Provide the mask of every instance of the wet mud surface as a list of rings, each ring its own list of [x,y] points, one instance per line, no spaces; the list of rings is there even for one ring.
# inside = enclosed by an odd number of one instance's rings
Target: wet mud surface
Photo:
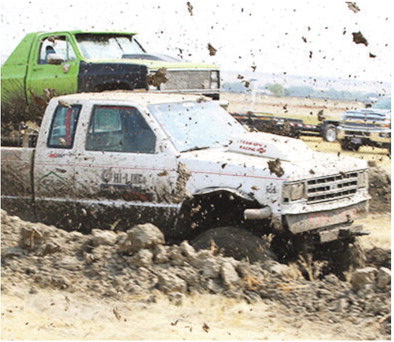
[[[43,291],[52,290],[59,291],[67,297],[73,294],[85,294],[101,300],[118,301],[129,295],[146,298],[147,304],[156,302],[156,297],[165,296],[172,305],[181,306],[188,301],[190,296],[212,294],[253,305],[265,304],[279,307],[306,322],[321,322],[325,324],[350,324],[359,326],[358,334],[354,339],[389,339],[391,331],[390,318],[391,288],[390,251],[379,248],[367,250],[367,269],[349,271],[344,282],[331,273],[318,280],[305,280],[300,271],[295,265],[286,265],[271,261],[253,264],[215,255],[209,250],[197,251],[186,242],[171,246],[165,245],[164,237],[158,228],[150,224],[136,226],[126,232],[116,233],[112,231],[93,230],[91,234],[83,235],[78,232],[69,232],[43,224],[26,222],[2,212],[2,296],[11,295],[16,288],[24,289],[26,297],[34,297]]]

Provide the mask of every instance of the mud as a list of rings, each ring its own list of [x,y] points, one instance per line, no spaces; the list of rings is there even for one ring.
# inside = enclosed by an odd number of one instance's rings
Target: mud
[[[370,206],[370,211],[376,213],[387,212],[391,212],[391,175],[384,170],[378,166],[374,166],[369,168],[369,193],[371,197]]]
[[[349,10],[350,10],[355,13],[357,13],[361,10],[360,9],[356,3],[357,2],[346,2],[348,6]]]
[[[370,267],[364,271],[356,270],[347,274],[346,281],[341,281],[334,275],[328,274],[320,280],[306,281],[295,265],[286,265],[271,261],[253,264],[215,255],[209,250],[197,251],[186,242],[176,245],[165,245],[159,230],[152,225],[141,225],[126,232],[117,233],[109,231],[93,230],[91,234],[83,235],[77,232],[67,232],[52,226],[30,223],[8,215],[2,210],[2,295],[11,294],[15,284],[28,284],[31,297],[43,290],[62,291],[66,297],[74,293],[87,294],[93,297],[117,300],[129,295],[145,296],[153,301],[152,293],[157,291],[180,305],[187,300],[185,296],[207,294],[215,294],[253,305],[261,303],[286,307],[290,316],[297,316],[299,321],[320,322],[325,325],[347,322],[359,327],[358,339],[389,339],[391,331],[390,319],[391,285],[387,275],[392,274],[386,261],[388,251],[380,251],[381,258],[376,258],[376,251],[370,251],[368,260]]]
[[[210,56],[214,56],[216,55],[217,49],[213,47],[209,42],[207,46],[208,47],[209,53]]]
[[[270,172],[270,173],[274,173],[276,176],[280,177],[284,175],[284,171],[282,167],[281,168],[281,163],[279,159],[274,159],[276,160],[268,161],[268,163],[267,161]]]
[[[352,33],[353,37],[353,42],[356,44],[362,44],[366,46],[368,46],[368,42],[367,40],[360,31],[358,32],[354,32]]]
[[[152,85],[159,88],[162,83],[166,83],[168,81],[167,74],[167,69],[165,68],[160,68],[153,74],[148,74],[147,77],[147,81],[149,85]]]

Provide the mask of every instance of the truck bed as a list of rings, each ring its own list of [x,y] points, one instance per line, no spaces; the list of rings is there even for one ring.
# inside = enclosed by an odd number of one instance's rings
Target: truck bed
[[[15,208],[17,211],[21,206],[28,217],[24,217],[24,219],[31,219],[33,192],[34,192],[32,180],[33,164],[35,148],[7,147],[1,147],[1,168],[2,172],[1,179],[2,207]],[[10,210],[8,214],[14,214]],[[28,211],[31,214],[27,215]]]

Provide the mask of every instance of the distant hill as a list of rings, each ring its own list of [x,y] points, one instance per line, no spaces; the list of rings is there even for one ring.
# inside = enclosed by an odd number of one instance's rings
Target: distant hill
[[[388,82],[361,80],[353,77],[343,78],[336,78],[320,77],[280,74],[276,74],[248,71],[243,72],[222,70],[221,73],[223,91],[238,92],[248,92],[255,91],[259,93],[266,94],[272,93],[267,88],[268,84],[282,85],[283,89],[289,91],[288,96],[303,96],[336,98],[337,95],[342,99],[352,99],[363,100],[366,98],[380,96],[388,96],[391,92],[391,84]]]

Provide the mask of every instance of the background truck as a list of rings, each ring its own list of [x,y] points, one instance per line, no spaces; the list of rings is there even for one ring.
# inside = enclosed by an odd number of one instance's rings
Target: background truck
[[[12,215],[16,214],[23,218],[83,231],[98,227],[116,230],[124,230],[138,223],[151,222],[162,229],[169,243],[189,240],[197,248],[209,248],[214,244],[219,250],[238,258],[245,257],[252,261],[264,259],[271,253],[262,236],[273,236],[270,246],[278,259],[285,261],[302,253],[329,260],[339,268],[360,259],[356,236],[364,234],[361,226],[353,225],[354,220],[367,214],[368,207],[368,172],[365,160],[314,152],[300,140],[258,132],[250,133],[220,106],[217,101],[203,101],[198,96],[166,94],[112,92],[108,93],[85,93],[52,98],[46,110],[35,148],[2,147],[1,160],[2,207]]]
[[[348,111],[343,114],[341,122],[337,129],[338,140],[340,143],[343,150],[349,150],[356,151],[362,146],[371,146],[389,149],[388,150],[391,155],[391,98],[383,98],[370,108]]]
[[[255,130],[265,132],[298,138],[301,136],[314,136],[321,137],[328,142],[332,142],[336,141],[336,128],[339,124],[339,121],[335,120],[324,120],[318,124],[308,124],[303,122],[303,120],[289,117],[284,117],[278,116],[268,113],[254,112],[250,111],[246,113],[231,113],[238,121]]]
[[[57,95],[84,92],[99,92],[107,90],[118,90],[149,89],[153,91],[180,92],[201,94],[219,99],[220,77],[218,68],[212,65],[203,64],[187,63],[172,57],[147,53],[135,38],[135,33],[110,32],[59,31],[57,32],[40,32],[27,34],[5,62],[1,69],[2,128],[4,133],[5,125],[9,123],[16,127],[21,121],[25,122],[31,120],[39,122],[45,107],[52,96]]]

